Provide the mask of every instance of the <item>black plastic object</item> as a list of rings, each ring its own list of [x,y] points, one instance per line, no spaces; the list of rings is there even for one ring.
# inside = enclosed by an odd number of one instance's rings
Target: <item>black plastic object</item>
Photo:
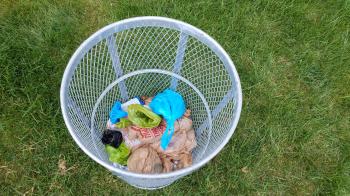
[[[122,133],[118,131],[114,130],[110,130],[109,129],[105,130],[101,139],[102,143],[106,145],[108,144],[112,146],[113,147],[118,148],[123,141]]]

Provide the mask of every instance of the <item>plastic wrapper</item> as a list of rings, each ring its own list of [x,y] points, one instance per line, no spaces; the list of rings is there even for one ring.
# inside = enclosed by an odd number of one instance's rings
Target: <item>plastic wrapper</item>
[[[121,128],[125,128],[133,124],[132,123],[132,122],[126,118],[121,118],[119,122],[115,124],[115,127],[121,129]]]
[[[160,145],[163,149],[167,148],[172,137],[174,133],[174,123],[178,118],[182,117],[186,110],[184,101],[181,95],[178,93],[169,89],[168,89],[158,94],[154,97],[149,105],[152,110],[153,111],[157,114],[162,116],[166,121],[167,122],[167,126],[165,131],[162,136]]]
[[[107,153],[109,156],[109,160],[112,162],[117,163],[121,165],[127,165],[127,162],[130,152],[129,148],[126,146],[124,142],[123,143],[122,142],[118,148],[115,148],[110,145],[106,145],[106,149]]]
[[[114,130],[110,130],[108,129],[104,131],[101,140],[103,144],[108,145],[106,144],[110,145],[115,148],[118,148],[123,141],[123,137],[121,132]]]
[[[112,124],[117,124],[115,123],[119,122],[120,118],[126,117],[128,114],[124,111],[122,110],[121,105],[122,105],[121,102],[117,101],[116,101],[113,106],[109,114],[109,117]]]
[[[149,109],[146,108],[141,105],[137,104],[133,104],[128,106],[128,119],[135,125],[142,128],[153,128],[158,126],[162,120],[161,117],[156,114]]]

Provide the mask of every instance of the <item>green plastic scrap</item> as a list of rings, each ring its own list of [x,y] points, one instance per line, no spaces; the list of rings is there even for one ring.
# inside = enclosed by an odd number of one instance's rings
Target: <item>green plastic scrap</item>
[[[161,120],[161,117],[156,114],[149,109],[138,104],[133,104],[128,106],[128,119],[135,125],[142,128],[152,128],[156,127],[160,124]]]
[[[116,127],[119,128],[125,128],[131,125],[133,123],[131,121],[125,118],[121,118],[119,122],[117,124],[116,122]]]
[[[111,162],[118,163],[121,165],[127,165],[128,155],[129,157],[130,152],[129,148],[125,145],[125,142],[122,142],[120,146],[117,148],[115,148],[109,145],[106,145],[106,150],[109,156],[109,159]]]

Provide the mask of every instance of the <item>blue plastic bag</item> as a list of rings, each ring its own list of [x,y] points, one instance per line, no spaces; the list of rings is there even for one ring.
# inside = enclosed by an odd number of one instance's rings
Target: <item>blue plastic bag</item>
[[[117,101],[116,101],[113,106],[109,114],[110,116],[110,120],[112,124],[115,124],[120,121],[120,118],[126,117],[128,114],[124,111],[122,110],[121,105],[122,105],[121,102]]]
[[[159,115],[163,116],[167,123],[167,125],[166,129],[162,135],[160,144],[163,150],[167,148],[174,133],[174,123],[178,118],[182,117],[185,112],[186,108],[185,107],[185,103],[181,95],[178,93],[169,89],[166,89],[166,90],[161,93],[160,93],[154,97],[149,105],[153,112],[154,112]]]

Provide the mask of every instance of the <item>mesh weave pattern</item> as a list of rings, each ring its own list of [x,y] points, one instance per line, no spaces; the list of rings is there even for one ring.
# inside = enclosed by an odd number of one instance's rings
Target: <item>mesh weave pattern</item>
[[[110,164],[103,145],[100,140],[101,135],[106,126],[110,109],[116,100],[126,101],[130,97],[145,95],[151,96],[168,88],[172,85],[184,98],[188,108],[192,110],[193,125],[195,130],[198,144],[193,153],[194,165],[214,152],[226,137],[232,125],[232,120],[236,114],[237,93],[234,84],[235,80],[230,74],[224,63],[209,46],[196,38],[177,29],[158,26],[146,25],[126,29],[102,36],[96,44],[91,45],[76,62],[72,75],[69,79],[67,93],[68,98],[67,109],[73,132],[84,148],[104,162]],[[114,81],[123,75],[145,69],[157,69],[175,72],[190,81],[204,96],[213,117],[211,130],[208,124],[208,115],[203,101],[191,86],[180,80],[176,80],[174,85],[174,78],[168,75],[159,73],[151,73],[135,75],[127,78],[116,85],[101,97],[101,93]],[[119,175],[123,179],[134,185],[151,188],[168,184],[181,176],[176,176],[166,179],[152,179],[146,183],[147,179],[140,179]],[[96,102],[100,96],[102,101],[96,106]],[[96,107],[96,112],[93,116],[93,107]]]

